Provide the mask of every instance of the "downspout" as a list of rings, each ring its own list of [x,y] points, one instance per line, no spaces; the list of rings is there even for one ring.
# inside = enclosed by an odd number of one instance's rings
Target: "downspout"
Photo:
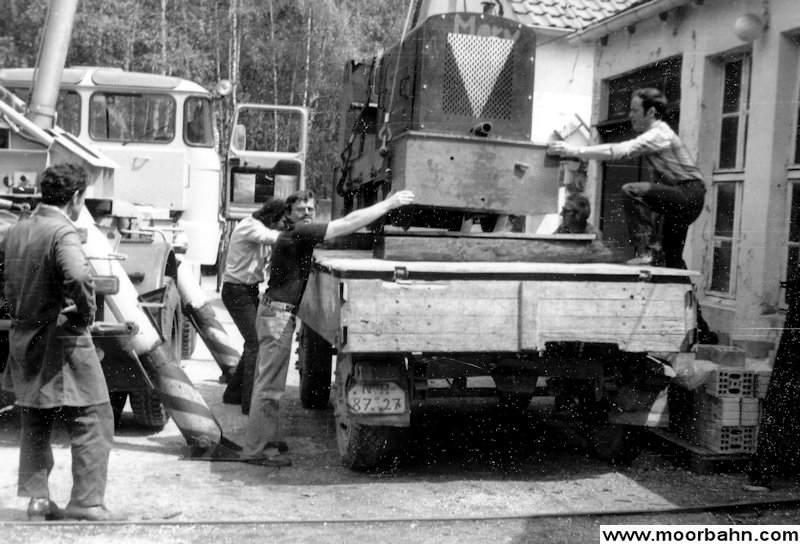
[[[634,25],[639,22],[649,19],[661,13],[696,0],[656,0],[650,3],[641,5],[588,26],[570,35],[567,40],[570,45],[576,46],[582,43],[592,42],[610,34]]]
[[[55,114],[62,73],[65,63],[70,42],[73,23],[77,8],[78,0],[51,0],[42,39],[42,46],[39,60],[35,73],[32,93],[26,117],[42,129],[51,129],[55,123]]]

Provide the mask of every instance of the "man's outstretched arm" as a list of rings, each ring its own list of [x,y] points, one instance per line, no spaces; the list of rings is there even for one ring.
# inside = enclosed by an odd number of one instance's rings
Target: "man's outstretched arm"
[[[341,218],[332,221],[328,224],[324,239],[328,240],[338,236],[350,234],[368,225],[381,217],[393,209],[413,203],[414,195],[411,191],[404,190],[392,194],[384,200],[366,208],[356,210]]]

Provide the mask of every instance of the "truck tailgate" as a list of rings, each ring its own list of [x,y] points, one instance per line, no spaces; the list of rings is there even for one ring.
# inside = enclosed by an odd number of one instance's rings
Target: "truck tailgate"
[[[544,349],[546,342],[574,341],[611,343],[626,351],[676,352],[686,349],[686,341],[696,322],[693,282],[700,274],[684,270],[604,264],[454,262],[404,262],[373,259],[368,251],[316,250],[314,267],[298,316],[343,352],[518,352]]]

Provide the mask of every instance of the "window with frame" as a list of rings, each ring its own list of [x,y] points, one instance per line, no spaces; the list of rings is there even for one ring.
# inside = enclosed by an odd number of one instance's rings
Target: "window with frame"
[[[787,173],[787,209],[788,219],[786,245],[786,252],[784,256],[782,275],[782,280],[790,280],[797,277],[800,273],[800,234],[800,91],[798,91],[798,97],[795,109],[797,115],[795,119],[795,138],[793,154],[793,163],[789,167]],[[782,294],[781,306],[786,307],[788,303],[785,289]]]
[[[74,91],[66,91],[62,90],[58,93],[56,109],[56,124],[67,132],[76,136],[80,135],[81,123],[80,125],[81,113],[81,102],[80,95]],[[24,101],[30,102],[30,91],[26,88],[19,88],[11,87],[10,90]]]
[[[125,143],[168,143],[174,139],[176,120],[176,104],[174,98],[168,95],[162,94],[96,92],[91,97],[89,107],[89,133],[92,139],[102,141],[121,141]]]
[[[211,100],[206,97],[194,96],[187,98],[184,104],[184,141],[189,145],[193,146],[212,147],[214,144],[214,137],[212,115],[212,107]]]
[[[745,154],[749,114],[751,57],[749,53],[724,58],[721,62],[722,78],[722,90],[717,161],[712,177],[712,215],[713,221],[711,251],[711,269],[708,281],[708,290],[719,296],[734,297],[736,289],[735,264],[737,259],[741,193],[745,166]]]

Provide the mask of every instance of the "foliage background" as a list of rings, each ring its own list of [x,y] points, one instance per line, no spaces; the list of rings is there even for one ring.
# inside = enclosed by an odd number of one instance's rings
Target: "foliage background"
[[[406,2],[387,0],[80,0],[66,65],[112,66],[130,70],[180,76],[212,89],[222,77],[235,83],[234,96],[224,104],[228,111],[236,101],[307,106],[310,110],[310,138],[307,164],[308,184],[324,197],[330,194],[334,170],[338,163],[338,119],[342,73],[347,60],[368,58],[400,38],[407,8]],[[0,67],[35,66],[48,0],[0,0]]]

